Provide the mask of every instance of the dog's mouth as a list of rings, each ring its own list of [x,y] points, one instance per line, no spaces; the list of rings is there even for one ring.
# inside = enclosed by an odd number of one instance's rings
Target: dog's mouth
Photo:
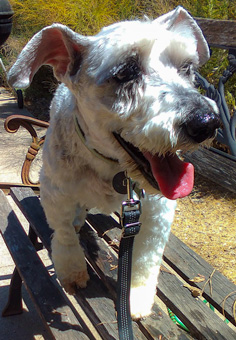
[[[168,153],[160,156],[158,153],[154,155],[149,152],[142,153],[139,149],[132,144],[124,140],[119,134],[114,132],[114,136],[120,144],[129,155],[135,162],[139,170],[152,187],[156,189],[161,191],[164,196],[168,198],[173,200],[187,196],[191,192],[193,187],[194,177],[194,168],[192,164],[181,161],[176,154]]]

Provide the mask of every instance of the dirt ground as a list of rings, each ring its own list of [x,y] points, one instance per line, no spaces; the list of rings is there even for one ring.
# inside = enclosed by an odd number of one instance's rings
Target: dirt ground
[[[191,248],[219,271],[230,279],[236,284],[236,194],[225,189],[219,185],[206,179],[199,175],[195,175],[195,185],[191,195],[178,201],[176,214],[174,224],[172,227],[172,232]]]

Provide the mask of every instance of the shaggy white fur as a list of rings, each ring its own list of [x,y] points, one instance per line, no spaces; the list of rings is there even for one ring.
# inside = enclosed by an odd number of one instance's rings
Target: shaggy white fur
[[[112,179],[119,171],[125,171],[146,190],[147,194],[142,203],[141,230],[135,241],[132,267],[131,310],[133,318],[139,318],[150,314],[156,291],[157,278],[164,248],[168,238],[176,204],[175,199],[186,195],[191,191],[193,183],[193,167],[179,160],[175,152],[180,149],[187,150],[195,148],[211,138],[219,124],[216,103],[200,95],[194,87],[194,69],[209,59],[209,50],[201,31],[194,20],[182,7],[179,7],[155,20],[131,21],[117,23],[103,29],[96,36],[90,37],[81,36],[60,23],[44,28],[29,41],[9,73],[9,82],[19,88],[28,86],[38,68],[43,64],[53,65],[55,75],[62,83],[57,90],[51,106],[50,121],[43,152],[43,166],[40,177],[41,187],[41,200],[50,227],[55,231],[52,242],[52,256],[58,277],[67,291],[72,294],[76,287],[84,288],[89,278],[82,249],[74,229],[83,225],[88,210],[95,207],[106,214],[119,209],[125,197],[115,192],[112,186]],[[84,143],[78,135],[75,126],[75,116],[85,137]],[[106,162],[91,151],[93,149],[113,161]],[[121,140],[126,144],[125,149],[121,145]]]

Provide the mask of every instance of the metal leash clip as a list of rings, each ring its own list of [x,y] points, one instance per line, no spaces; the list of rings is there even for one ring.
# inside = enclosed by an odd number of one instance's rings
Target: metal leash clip
[[[127,181],[126,186],[127,184],[127,195],[128,197],[126,201],[122,203],[121,214],[121,225],[123,229],[122,237],[124,238],[133,237],[138,234],[140,230],[141,224],[139,221],[139,218],[141,214],[141,204],[140,200],[136,200],[133,196],[134,192],[134,183],[128,176],[125,180]]]

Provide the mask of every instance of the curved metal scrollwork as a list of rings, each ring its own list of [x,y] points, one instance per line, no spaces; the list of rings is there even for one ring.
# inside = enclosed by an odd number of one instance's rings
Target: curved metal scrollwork
[[[215,152],[219,153],[231,159],[236,161],[236,109],[231,116],[228,106],[226,102],[225,97],[224,85],[236,71],[236,50],[229,50],[228,58],[229,62],[227,69],[223,73],[219,80],[218,89],[217,89],[198,73],[196,73],[196,80],[199,86],[205,90],[206,96],[212,99],[216,102],[220,112],[220,116],[223,124],[223,128],[218,129],[218,133],[216,139],[219,143],[229,146],[230,154],[217,149],[213,148]]]
[[[49,123],[34,118],[21,115],[10,115],[5,121],[4,126],[6,131],[10,133],[16,133],[21,126],[25,128],[30,133],[32,138],[32,142],[29,148],[25,159],[22,167],[21,176],[22,182],[24,185],[28,185],[34,187],[39,187],[39,183],[33,182],[30,178],[30,167],[37,154],[44,142],[45,136],[39,138],[37,132],[33,126],[45,128],[49,128]]]

